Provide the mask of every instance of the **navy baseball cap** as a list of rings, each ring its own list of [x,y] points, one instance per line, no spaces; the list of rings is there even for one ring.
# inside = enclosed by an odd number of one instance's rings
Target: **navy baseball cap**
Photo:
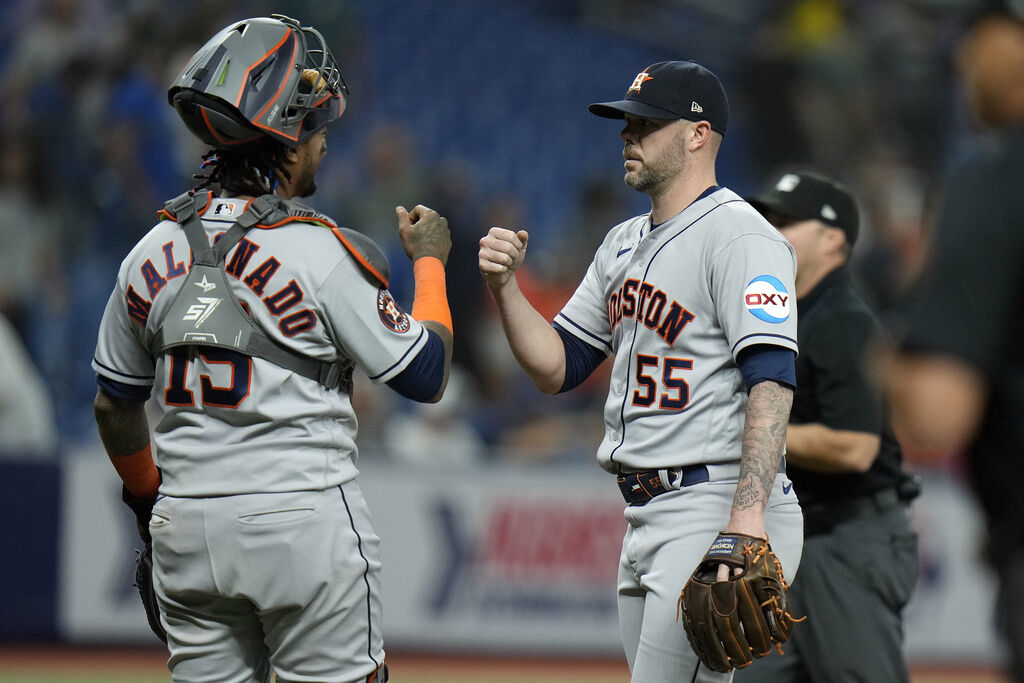
[[[771,190],[745,199],[762,214],[773,213],[793,222],[813,219],[842,230],[846,236],[847,243],[852,247],[856,241],[859,231],[859,213],[853,196],[845,186],[825,176],[809,171],[800,171],[783,175]]]
[[[709,70],[693,61],[668,61],[652,64],[638,74],[629,87],[623,100],[591,104],[588,108],[591,113],[605,118],[622,119],[627,114],[653,119],[684,119],[692,121],[708,121],[712,129],[724,136],[728,125],[729,107],[725,92],[718,78]]]

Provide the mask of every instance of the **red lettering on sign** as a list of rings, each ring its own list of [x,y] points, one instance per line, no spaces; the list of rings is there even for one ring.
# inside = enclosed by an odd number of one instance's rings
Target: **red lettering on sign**
[[[488,526],[482,560],[489,573],[508,579],[581,580],[592,582],[614,582],[625,524],[620,505],[597,506],[592,502],[577,505],[536,503],[532,501],[516,500],[496,504]]]

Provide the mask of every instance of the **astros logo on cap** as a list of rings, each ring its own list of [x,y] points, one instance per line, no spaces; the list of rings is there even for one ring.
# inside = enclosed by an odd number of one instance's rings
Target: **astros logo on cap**
[[[632,84],[627,91],[627,93],[635,91],[639,93],[644,82],[653,78],[645,71],[638,73]]]
[[[744,303],[748,311],[760,320],[770,323],[781,323],[788,319],[790,312],[790,295],[781,281],[776,277],[769,275],[763,275],[755,278],[749,282],[744,291]]]

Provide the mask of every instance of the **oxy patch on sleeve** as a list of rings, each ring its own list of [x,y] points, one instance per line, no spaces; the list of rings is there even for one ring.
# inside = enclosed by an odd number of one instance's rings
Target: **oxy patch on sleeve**
[[[747,310],[758,319],[768,323],[778,324],[787,320],[791,312],[791,296],[780,279],[771,275],[760,275],[749,282],[744,291],[744,304]]]

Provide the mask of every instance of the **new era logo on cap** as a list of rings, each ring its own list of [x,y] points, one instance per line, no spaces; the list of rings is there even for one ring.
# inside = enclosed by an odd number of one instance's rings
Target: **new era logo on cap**
[[[836,211],[828,204],[824,204],[821,209],[821,215],[825,218],[830,221],[834,221],[838,218]]]
[[[691,103],[691,112],[701,113],[703,112],[703,108],[695,101]]]

